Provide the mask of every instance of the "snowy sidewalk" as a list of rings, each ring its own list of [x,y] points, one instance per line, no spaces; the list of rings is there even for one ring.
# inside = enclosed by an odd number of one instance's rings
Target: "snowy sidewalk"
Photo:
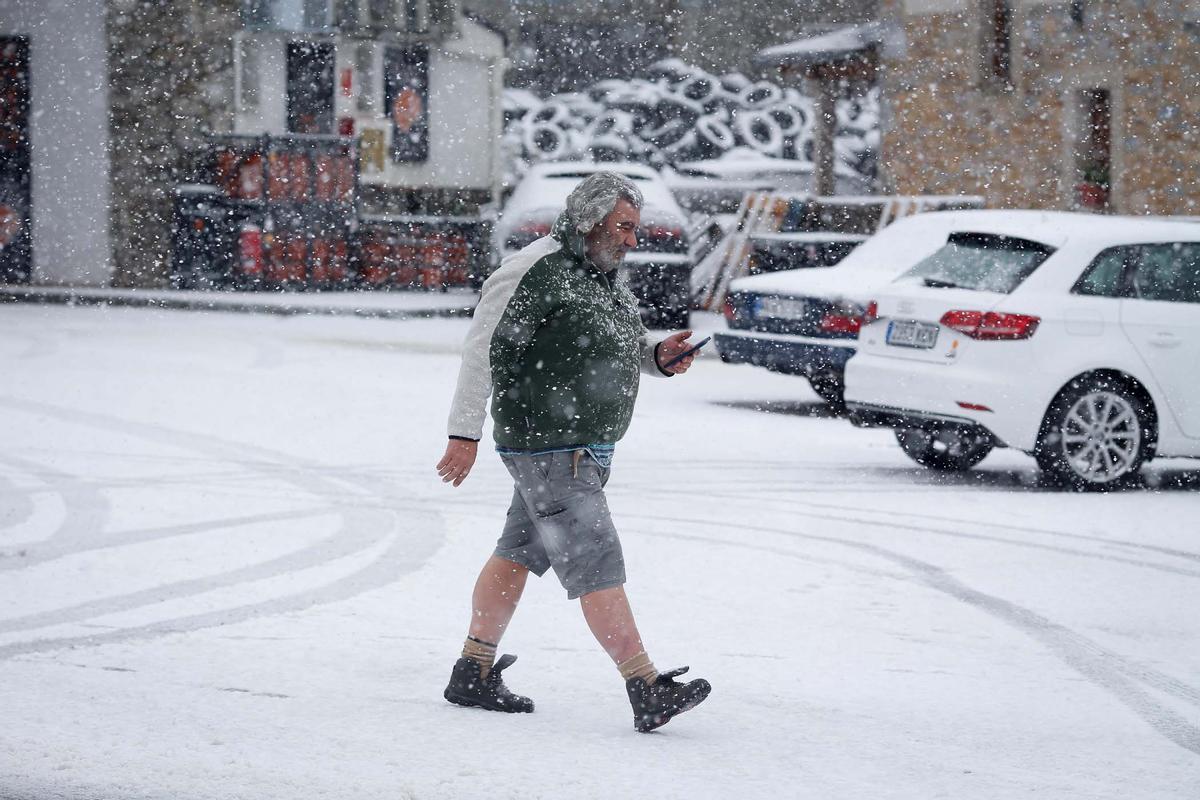
[[[414,290],[396,291],[262,292],[240,291],[210,291],[37,286],[0,286],[0,303],[7,301],[77,305],[102,305],[163,308],[169,309],[294,314],[322,314],[365,317],[404,318],[455,317],[468,316],[478,300],[478,293],[469,289],[454,289],[443,292]]]

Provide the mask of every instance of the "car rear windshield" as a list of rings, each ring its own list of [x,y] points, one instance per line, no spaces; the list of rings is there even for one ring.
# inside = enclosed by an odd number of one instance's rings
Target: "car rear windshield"
[[[1040,243],[1013,237],[974,233],[957,233],[950,236],[946,245],[912,267],[904,276],[921,279],[927,286],[968,289],[1009,294],[1054,252],[1054,248]]]
[[[546,173],[546,177],[556,179],[585,179],[597,173],[586,171],[555,171]],[[651,179],[648,176],[640,174],[618,173],[623,177],[636,181],[646,181]]]

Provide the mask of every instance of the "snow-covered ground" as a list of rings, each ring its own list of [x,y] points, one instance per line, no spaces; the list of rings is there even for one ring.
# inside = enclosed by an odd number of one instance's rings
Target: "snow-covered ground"
[[[158,310],[7,305],[0,308],[0,798],[598,798],[651,797],[960,798],[1188,798],[1200,790],[1200,463],[1154,463],[1145,489],[1095,497],[1064,494],[1041,485],[1028,457],[999,451],[966,476],[938,477],[907,462],[887,432],[858,430],[825,415],[803,381],[705,358],[684,378],[645,381],[633,429],[618,450],[609,497],[627,552],[631,595],[650,654],[661,668],[687,664],[715,685],[709,701],[651,736],[635,734],[620,678],[552,577],[533,582],[502,650],[521,655],[506,681],[538,703],[534,715],[497,715],[447,705],[440,695],[467,626],[469,589],[502,524],[512,485],[490,452],[459,490],[441,484],[434,474],[465,321],[258,316]]]

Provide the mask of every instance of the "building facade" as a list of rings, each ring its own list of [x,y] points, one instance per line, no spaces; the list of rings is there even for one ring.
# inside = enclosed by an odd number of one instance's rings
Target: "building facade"
[[[1130,214],[1200,215],[1200,39],[1200,3],[1181,0],[884,0],[881,15],[891,32],[882,51],[884,114],[882,164],[886,189],[900,194],[980,194],[991,207],[1071,209]]]
[[[109,247],[110,153],[107,92],[109,81],[104,3],[97,0],[73,2],[66,0],[0,0],[0,168],[0,281],[22,282],[51,275],[56,282],[105,283],[112,272],[112,255]]]
[[[378,210],[418,211],[490,202],[499,190],[500,97],[506,64],[502,36],[464,18],[456,0],[173,0],[149,3],[138,0],[0,0],[0,97],[11,98],[0,115],[0,282],[84,285],[160,285],[170,269],[174,187],[193,178],[210,134],[353,136],[359,143],[361,181]]]

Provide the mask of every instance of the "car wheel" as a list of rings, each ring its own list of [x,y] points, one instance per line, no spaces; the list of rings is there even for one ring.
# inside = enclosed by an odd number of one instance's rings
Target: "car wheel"
[[[1096,379],[1072,384],[1047,411],[1035,455],[1040,467],[1057,482],[1082,491],[1103,491],[1124,485],[1134,479],[1147,456],[1153,435],[1146,406],[1126,386],[1111,380]]]
[[[897,440],[906,455],[922,466],[941,471],[963,471],[979,463],[994,447],[994,441],[990,435],[983,431],[965,426],[946,425],[933,429],[910,428],[894,430]]]
[[[837,370],[827,370],[812,374],[809,378],[810,385],[820,398],[836,410],[841,410],[845,409],[844,390],[844,376],[842,372]]]

